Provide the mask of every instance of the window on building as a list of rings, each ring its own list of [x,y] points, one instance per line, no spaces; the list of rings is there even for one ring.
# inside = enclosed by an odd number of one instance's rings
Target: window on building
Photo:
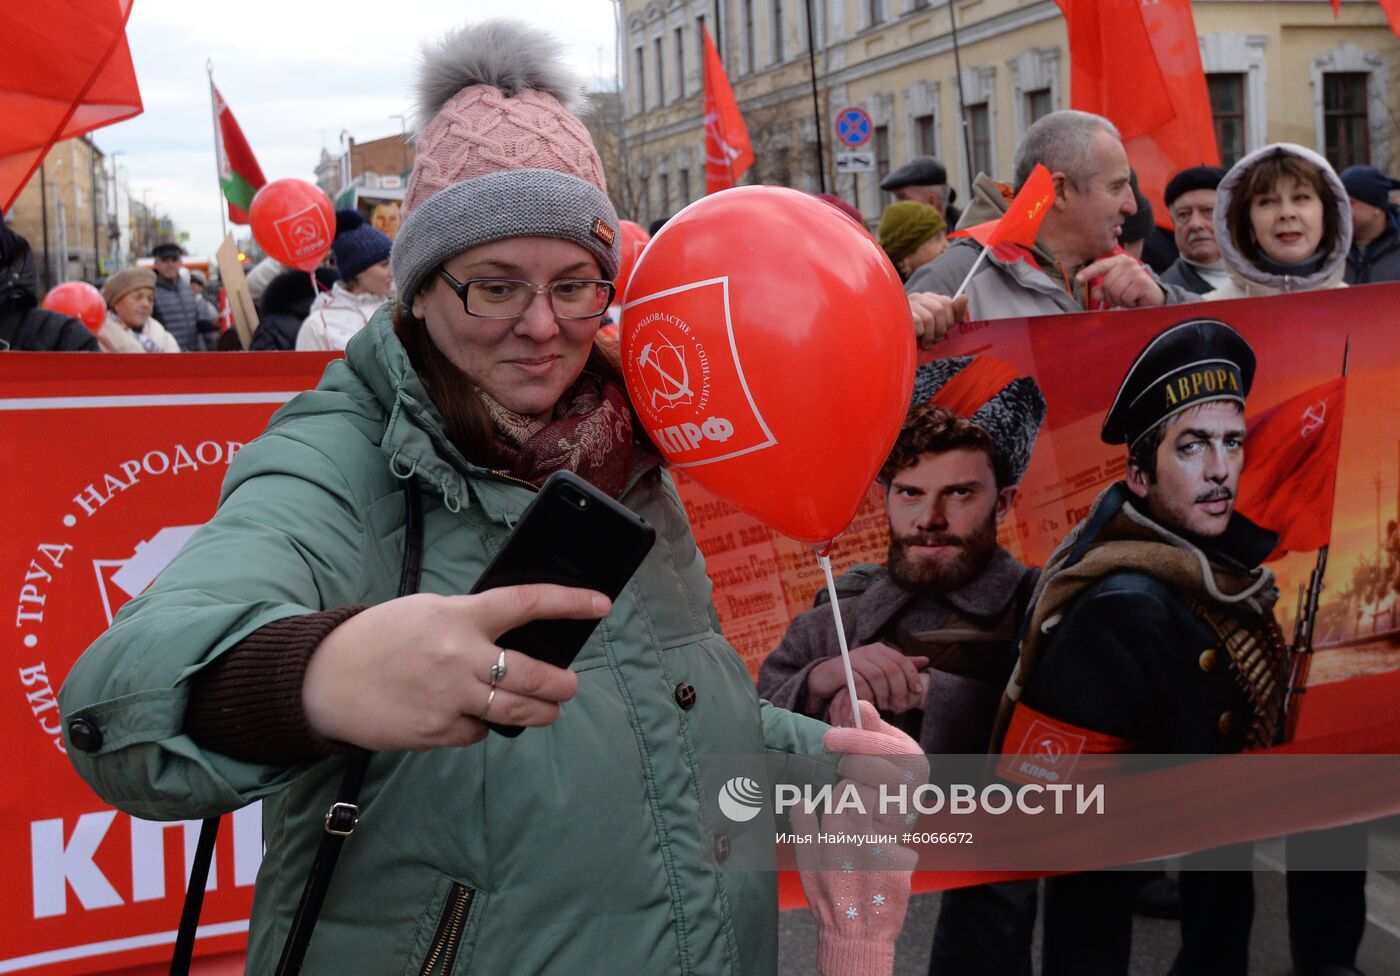
[[[885,0],[867,0],[867,7],[869,23],[873,26],[884,22],[886,15]]]
[[[664,216],[669,213],[670,197],[669,174],[663,173],[659,175],[659,213]]]
[[[888,175],[890,171],[890,146],[889,129],[887,125],[878,125],[874,128],[873,137],[873,147],[875,155],[876,172],[875,177],[877,183],[883,181]],[[886,206],[894,200],[889,192],[881,190],[880,194],[881,206]]]
[[[789,148],[785,146],[774,149],[774,164],[772,168],[772,182],[782,186],[792,186],[791,157]]]
[[[928,9],[930,6],[930,0],[913,0],[912,9],[916,11]]]
[[[657,103],[663,107],[666,103],[666,92],[664,82],[663,47],[663,39],[657,36],[654,40],[655,72],[658,87],[657,96]]]
[[[635,84],[637,95],[639,112],[645,112],[647,107],[646,103],[645,58],[644,48],[639,46],[635,50],[636,75]]]
[[[967,106],[969,138],[971,143],[973,169],[978,173],[992,174],[992,140],[989,104],[984,103]]]
[[[696,17],[697,64],[701,67],[703,85],[703,74],[705,62],[705,42],[706,20],[703,14]]]
[[[743,25],[745,45],[745,62],[746,72],[752,75],[756,70],[755,31],[754,18],[754,0],[743,0]]]
[[[677,79],[677,93],[679,98],[685,98],[687,93],[687,83],[685,66],[684,41],[684,32],[682,27],[677,27],[674,31],[676,75]]]
[[[1207,82],[1215,133],[1221,164],[1228,168],[1245,155],[1245,98],[1244,93],[1245,77],[1244,73],[1212,73],[1207,75]]]
[[[785,60],[784,28],[784,7],[783,0],[772,0],[772,17],[773,59],[775,63],[780,63]]]
[[[690,173],[689,169],[681,169],[678,174],[679,180],[678,186],[680,197],[678,202],[681,207],[683,207],[691,202],[691,196]]]
[[[1337,170],[1353,165],[1370,165],[1370,154],[1368,124],[1368,75],[1358,72],[1324,74],[1324,98],[1323,99],[1325,152],[1327,158]]]
[[[1025,91],[1023,96],[1025,100],[1026,114],[1026,122],[1028,126],[1046,115],[1050,114],[1053,110],[1051,91],[1047,88]]]
[[[935,121],[932,113],[913,118],[916,137],[917,149],[920,155],[935,155]]]
[[[640,178],[637,211],[637,222],[644,224],[648,223],[651,210],[650,185],[650,177],[645,175]]]

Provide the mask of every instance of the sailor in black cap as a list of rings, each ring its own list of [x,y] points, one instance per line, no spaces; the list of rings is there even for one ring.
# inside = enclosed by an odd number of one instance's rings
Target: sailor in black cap
[[[1084,521],[1056,548],[1038,581],[999,729],[999,750],[1009,755],[1037,752],[1032,743],[1054,733],[1083,752],[1230,753],[1274,744],[1281,730],[1289,651],[1272,613],[1277,594],[1272,572],[1260,566],[1277,539],[1233,510],[1245,456],[1245,403],[1256,369],[1249,343],[1224,322],[1201,318],[1179,323],[1155,337],[1131,364],[1102,427],[1104,443],[1127,445],[1126,477],[1098,496]],[[1098,872],[1051,879],[1046,892],[1045,974],[1127,974],[1131,943],[1131,894],[1139,879],[1129,872]],[[1209,960],[1182,958],[1180,972],[1245,973],[1251,898],[1236,898],[1225,908],[1247,916],[1208,922],[1245,937],[1207,947],[1192,935],[1202,918],[1188,907],[1187,875],[1182,875],[1183,941],[1189,949],[1210,952]],[[1243,945],[1244,959],[1230,955]]]
[[[948,186],[946,169],[940,161],[931,155],[917,157],[891,172],[880,184],[881,189],[894,195],[896,201],[912,200],[932,206],[943,214],[949,227],[955,227],[960,216],[960,210],[952,205],[957,193]]]

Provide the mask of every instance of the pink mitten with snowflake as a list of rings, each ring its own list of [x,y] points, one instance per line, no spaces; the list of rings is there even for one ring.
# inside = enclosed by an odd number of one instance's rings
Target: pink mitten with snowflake
[[[818,927],[817,966],[820,976],[888,976],[892,973],[896,941],[905,920],[916,853],[883,840],[876,816],[878,791],[843,780],[835,786],[833,806],[818,826],[816,816],[797,805],[790,812],[794,832],[811,837],[812,843],[799,844],[796,851],[802,885]],[[862,809],[842,803],[854,785]],[[817,842],[819,835],[828,835],[826,842]]]

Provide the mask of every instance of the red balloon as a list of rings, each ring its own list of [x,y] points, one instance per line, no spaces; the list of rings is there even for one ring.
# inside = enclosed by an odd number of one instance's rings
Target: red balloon
[[[97,288],[85,282],[75,281],[61,284],[50,290],[43,300],[42,307],[79,319],[91,331],[95,334],[99,332],[105,320],[107,311],[105,300]]]
[[[321,264],[329,250],[335,233],[335,218],[331,202],[323,191],[306,181],[288,178],[266,183],[255,195],[249,213],[253,236],[261,248],[274,259],[290,267],[310,272]]]
[[[910,309],[900,281],[881,248],[847,217],[811,195],[780,187],[742,187],[707,196],[671,219],[652,241],[633,272],[621,325],[621,348],[628,391],[649,435],[672,465],[773,528],[803,542],[828,543],[848,526],[891,449],[907,411],[917,356]]]
[[[618,274],[614,280],[616,297],[619,302],[623,301],[636,261],[651,238],[645,229],[633,221],[620,220],[621,238],[621,262]]]

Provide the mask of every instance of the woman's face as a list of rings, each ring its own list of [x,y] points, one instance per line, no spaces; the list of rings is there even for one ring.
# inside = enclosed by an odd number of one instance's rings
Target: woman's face
[[[113,309],[119,319],[129,328],[138,329],[144,327],[152,312],[154,300],[154,290],[150,288],[137,288],[126,293],[114,304]]]
[[[356,275],[354,285],[349,289],[356,293],[369,293],[387,298],[391,295],[393,284],[393,275],[389,259],[385,260],[370,266]]]
[[[440,275],[435,274],[413,300],[412,315],[425,321],[431,341],[464,376],[506,408],[529,417],[549,414],[561,396],[582,372],[602,319],[556,319],[547,295],[535,295],[523,314],[511,319],[489,319],[467,315],[461,299]],[[443,263],[443,269],[459,282],[482,277],[518,278],[542,285],[564,278],[602,278],[597,260],[578,244],[551,238],[516,238],[483,245],[456,255]]]
[[[1322,239],[1324,224],[1323,203],[1311,185],[1298,181],[1292,174],[1282,173],[1269,191],[1256,196],[1251,200],[1249,213],[1252,229],[1261,251],[1272,260],[1284,264],[1298,263],[1312,257],[1317,251]]]

